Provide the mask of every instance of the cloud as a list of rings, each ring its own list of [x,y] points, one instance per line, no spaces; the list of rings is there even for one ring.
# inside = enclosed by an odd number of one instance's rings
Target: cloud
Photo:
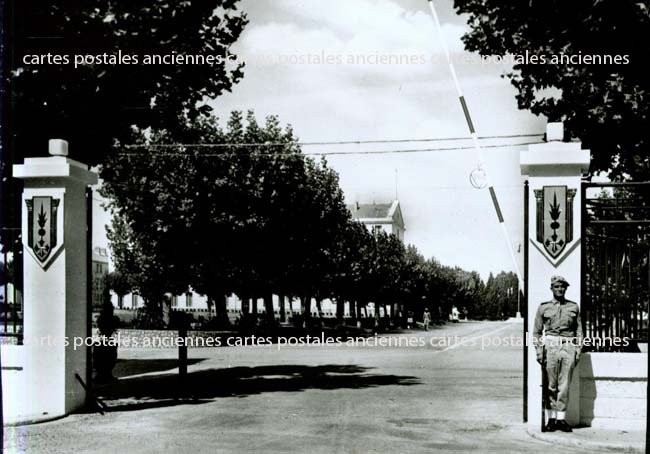
[[[357,81],[368,79],[387,82],[440,79],[445,77],[443,66],[436,64],[444,61],[441,47],[431,17],[425,11],[409,11],[392,1],[369,0],[314,2],[307,3],[290,0],[281,0],[273,5],[278,9],[272,20],[261,24],[251,23],[235,50],[249,66],[284,66],[298,77],[304,75],[308,77],[315,71],[328,78]],[[460,37],[466,30],[464,26],[456,24],[444,24],[442,30],[451,51],[462,52]]]
[[[308,26],[315,23],[345,38],[352,50],[376,49],[389,50],[411,49],[432,52],[439,51],[434,34],[433,20],[426,10],[411,11],[394,1],[386,0],[332,0],[325,2],[296,2],[292,0],[281,0],[277,3],[287,16],[292,16],[297,18]],[[443,24],[443,32],[452,49],[463,50],[459,38],[466,28],[455,24]]]

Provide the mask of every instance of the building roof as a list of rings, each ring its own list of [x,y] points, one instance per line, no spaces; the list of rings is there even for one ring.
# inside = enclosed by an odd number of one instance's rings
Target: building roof
[[[367,224],[380,224],[385,223],[392,224],[394,223],[404,229],[404,224],[399,203],[400,202],[396,200],[390,203],[380,203],[364,204],[356,203],[348,205],[348,208],[351,213],[353,218]]]
[[[108,264],[108,252],[107,248],[96,247],[93,249],[92,256],[92,261],[95,262],[100,262]]]
[[[360,204],[356,203],[348,206],[348,207],[354,219],[379,218],[388,218],[390,209],[393,203],[383,204]]]

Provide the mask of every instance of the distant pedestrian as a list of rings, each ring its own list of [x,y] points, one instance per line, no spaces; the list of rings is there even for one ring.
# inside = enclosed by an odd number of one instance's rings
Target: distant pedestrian
[[[566,413],[569,397],[569,388],[573,370],[579,359],[582,347],[582,329],[579,308],[578,304],[565,298],[565,294],[569,284],[562,276],[552,276],[551,281],[552,300],[541,303],[537,311],[533,333],[538,361],[542,366],[548,378],[545,393],[547,397],[544,401],[547,423],[543,430],[548,431],[560,430],[566,432],[572,432],[571,428],[566,422]],[[543,344],[541,341],[543,334]]]
[[[426,308],[423,315],[423,326],[425,331],[427,331],[431,322],[431,316],[429,311],[428,308]]]

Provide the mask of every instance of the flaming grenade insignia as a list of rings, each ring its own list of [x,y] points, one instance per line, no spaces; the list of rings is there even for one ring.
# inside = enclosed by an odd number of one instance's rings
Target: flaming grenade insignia
[[[544,186],[543,189],[534,191],[537,202],[537,241],[543,245],[546,252],[555,260],[563,252],[567,245],[573,241],[573,200],[576,193],[576,189],[569,189],[565,186]]]
[[[553,233],[550,237],[545,240],[544,245],[551,254],[556,254],[562,250],[565,245],[564,239],[558,234],[558,230],[561,224],[558,221],[562,212],[557,201],[557,193],[554,193],[553,198],[553,204],[551,204],[549,214],[552,221],[550,227]]]
[[[50,256],[52,251],[57,246],[57,219],[59,200],[51,197],[34,197],[26,202],[28,213],[28,245],[32,250],[35,257],[41,265],[45,265],[45,263]]]

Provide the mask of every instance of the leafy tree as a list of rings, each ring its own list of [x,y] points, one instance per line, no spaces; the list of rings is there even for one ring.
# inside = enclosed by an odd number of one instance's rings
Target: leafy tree
[[[209,114],[211,108],[202,102],[230,90],[242,77],[242,65],[224,60],[248,21],[244,13],[237,12],[237,0],[180,1],[160,0],[142,2],[95,0],[57,0],[45,2],[34,0],[6,1],[4,13],[8,27],[3,40],[3,93],[11,99],[3,99],[2,150],[3,173],[2,194],[3,219],[6,226],[19,226],[21,185],[9,175],[10,165],[25,156],[46,155],[48,138],[66,138],[70,143],[70,157],[91,164],[103,163],[115,142],[128,143],[131,139],[131,127],[174,130],[178,125],[178,116],[185,116],[192,119]],[[144,54],[210,55],[223,57],[210,65],[188,65],[184,64],[142,65]],[[97,62],[74,67],[74,55],[115,55],[139,55],[139,64],[104,64]],[[70,63],[35,64],[32,55],[66,55]]]
[[[310,312],[309,307],[312,296],[316,298],[318,310],[320,314],[320,303],[324,298],[335,297],[333,282],[340,270],[342,247],[346,247],[344,237],[348,232],[347,228],[351,220],[351,216],[345,205],[343,194],[339,186],[338,175],[328,166],[326,161],[316,162],[308,157],[305,161],[305,179],[294,205],[291,240],[288,251],[289,263],[288,272],[284,281],[287,291],[296,294],[303,300],[304,312],[307,317]]]
[[[118,148],[118,152],[108,157],[101,171],[103,180],[102,193],[110,200],[109,207],[114,215],[113,224],[108,236],[111,243],[117,271],[131,277],[132,286],[145,300],[145,310],[155,323],[161,323],[158,317],[162,310],[165,293],[182,294],[194,283],[199,243],[195,235],[197,220],[196,206],[201,206],[201,186],[197,184],[198,169],[205,165],[205,161],[197,159],[197,148],[171,144],[197,143],[200,138],[211,140],[219,131],[211,127],[208,120],[198,118],[193,121],[183,117],[177,118],[178,124],[175,132],[168,130],[133,130],[130,141],[133,145]],[[202,243],[205,249],[209,243],[204,236]]]
[[[375,248],[374,239],[363,224],[355,220],[350,220],[345,226],[341,234],[341,240],[336,243],[335,254],[336,271],[330,275],[331,281],[330,285],[332,296],[337,300],[337,317],[342,320],[345,301],[350,302],[350,314],[354,320],[360,316],[361,304],[365,305],[372,290],[371,275],[374,271],[373,260]]]
[[[224,131],[215,121],[183,119],[175,131],[161,130],[135,131],[133,140],[138,148],[126,147],[107,161],[102,171],[105,195],[111,199],[111,207],[118,218],[115,223],[123,238],[111,232],[111,239],[118,242],[116,265],[138,279],[143,298],[156,308],[164,293],[182,290],[189,286],[208,297],[217,307],[217,315],[223,323],[228,322],[224,296],[234,292],[243,300],[264,297],[269,322],[273,320],[272,294],[297,295],[308,301],[314,296],[330,296],[326,277],[335,271],[334,251],[350,215],[345,207],[337,176],[324,162],[317,163],[301,154],[290,127],[282,129],[276,117],[268,117],[264,126],[259,126],[252,111],[244,118],[240,112],[233,112]],[[194,143],[198,146],[170,145],[175,143]],[[214,146],[199,146],[205,140]],[[140,264],[126,264],[127,259]]]
[[[118,298],[118,307],[121,308],[123,307],[123,297],[132,291],[133,284],[130,277],[122,273],[117,271],[113,271],[104,276],[104,288],[108,290],[112,290],[116,294]]]
[[[426,290],[424,304],[420,305],[416,314],[421,314],[428,307],[431,311],[433,319],[442,320],[446,320],[447,315],[451,309],[452,302],[455,298],[456,281],[451,268],[441,265],[434,257],[426,261]]]
[[[650,23],[648,2],[578,0],[567,2],[522,1],[514,0],[455,0],[454,5],[459,13],[466,13],[471,30],[463,39],[466,49],[487,56],[521,55],[526,52],[547,59],[544,64],[517,63],[507,76],[518,91],[517,99],[520,109],[528,109],[535,114],[547,116],[551,121],[564,121],[566,134],[572,138],[579,138],[592,152],[591,173],[611,170],[610,176],[619,179],[628,176],[637,180],[650,179],[650,159],[647,150],[650,131],[646,126],[649,120],[648,90],[650,83],[644,67],[646,59],[644,47],[638,44],[645,41]],[[551,59],[561,54],[577,56],[598,55],[618,55],[628,60],[610,64],[564,63]],[[547,88],[556,88],[560,94],[552,94]]]
[[[141,323],[147,327],[163,327],[164,323],[162,318],[164,294],[169,293],[178,294],[183,292],[186,287],[178,276],[173,274],[174,267],[166,267],[167,263],[160,261],[161,257],[165,257],[161,251],[160,238],[147,238],[147,234],[138,233],[134,229],[135,227],[124,214],[115,212],[113,217],[112,224],[107,233],[111,246],[114,262],[119,273],[129,276],[132,283],[131,290],[141,296],[144,301],[144,307],[139,315]]]
[[[9,3],[7,13],[15,22],[5,52],[11,65],[9,75],[13,98],[13,118],[10,125],[16,149],[34,153],[44,149],[47,138],[64,137],[72,143],[71,155],[92,163],[100,163],[116,139],[128,139],[130,127],[168,129],[176,127],[176,115],[185,112],[191,119],[210,111],[209,106],[199,105],[205,98],[214,98],[232,87],[242,76],[241,66],[228,64],[223,60],[212,65],[143,65],[143,55],[194,54],[225,56],[242,32],[247,21],[245,15],[236,11],[236,0],[214,0],[199,2],[171,2],[167,0],[155,0],[141,4],[136,2],[84,1],[57,0],[48,2],[23,0]],[[87,64],[75,68],[74,61],[69,64],[29,64],[33,55],[55,54],[68,56],[118,54],[139,56],[139,64]]]
[[[427,273],[427,264],[425,259],[414,246],[408,245],[405,250],[403,256],[400,280],[400,292],[398,301],[393,313],[398,316],[400,310],[417,311],[423,310],[424,301],[426,297]]]
[[[454,304],[459,310],[462,313],[476,319],[481,319],[486,318],[484,301],[485,299],[485,285],[479,275],[476,271],[469,272],[455,267],[454,272],[456,279],[456,283],[458,290],[455,297]]]
[[[272,295],[288,291],[283,284],[289,262],[295,230],[300,230],[300,209],[294,204],[298,193],[304,189],[305,164],[290,127],[282,129],[276,117],[268,117],[264,126],[259,126],[252,111],[244,119],[240,112],[232,112],[221,141],[224,146],[219,154],[209,149],[202,149],[199,153],[210,153],[197,167],[197,203],[194,210],[195,222],[195,247],[198,259],[195,263],[197,279],[192,284],[195,289],[215,298],[221,308],[217,314],[225,314],[225,295],[235,291],[242,299],[265,297],[266,315],[273,318]]]
[[[391,304],[403,302],[407,291],[404,286],[405,248],[402,242],[394,235],[381,231],[375,237],[377,248],[376,257],[375,290],[373,297],[375,304],[375,317],[379,317],[379,306],[381,305],[385,307]]]
[[[492,320],[502,320],[515,315],[517,308],[517,299],[518,279],[514,273],[499,272],[495,277],[491,272],[485,287],[485,292],[481,308],[478,308],[481,315],[485,318]]]
[[[356,317],[361,319],[361,309],[366,308],[369,302],[371,302],[375,294],[376,290],[377,275],[378,271],[377,266],[377,243],[375,237],[369,233],[365,226],[358,224],[363,232],[358,232],[357,237],[361,254],[360,260],[355,263],[355,287],[352,294],[354,299],[356,311]]]

